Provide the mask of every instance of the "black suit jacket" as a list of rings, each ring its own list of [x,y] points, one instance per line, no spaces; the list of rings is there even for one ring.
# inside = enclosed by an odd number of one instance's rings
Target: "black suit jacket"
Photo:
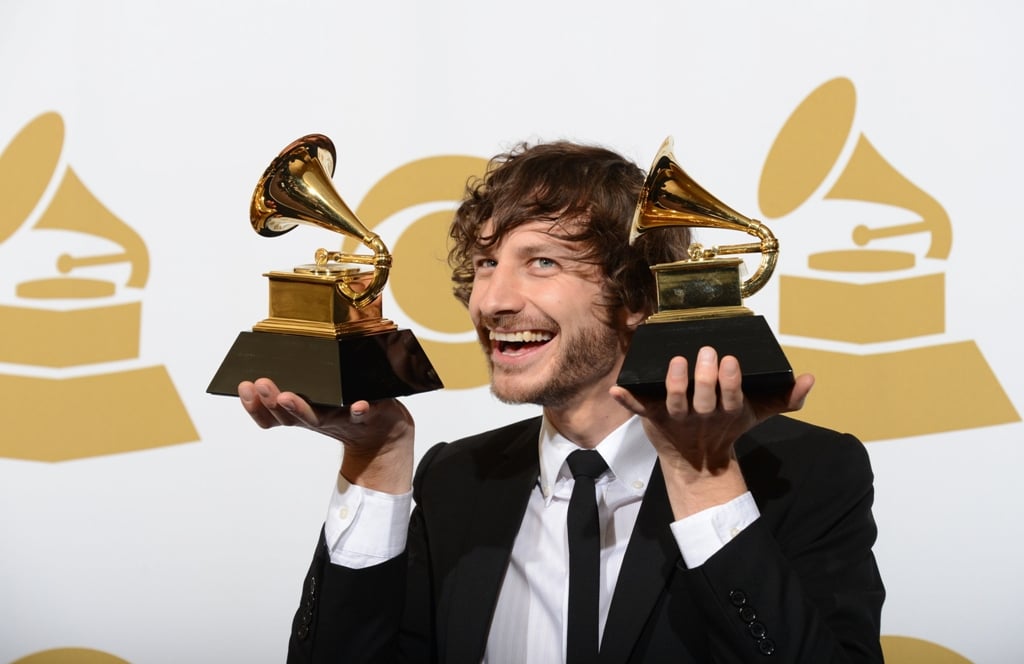
[[[672,516],[659,467],[654,469],[623,561],[602,640],[599,662],[880,662],[879,623],[884,591],[871,549],[877,533],[872,514],[872,474],[865,449],[854,437],[776,416],[744,435],[736,447],[745,478],[762,516],[699,568],[687,570],[669,528]],[[414,483],[415,506],[405,555],[362,571],[331,565],[321,536],[304,587],[289,646],[289,662],[481,662],[496,600],[529,494],[537,486],[539,417],[429,450],[420,462]]]

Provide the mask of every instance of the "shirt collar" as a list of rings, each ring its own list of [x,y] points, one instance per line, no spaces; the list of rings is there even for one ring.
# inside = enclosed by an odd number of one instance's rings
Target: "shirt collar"
[[[633,416],[603,439],[596,448],[611,470],[602,475],[602,479],[610,476],[610,481],[620,483],[623,487],[642,496],[657,458],[656,452],[648,440],[639,417]],[[544,416],[539,437],[540,487],[546,503],[551,501],[557,482],[572,477],[565,461],[571,452],[581,448],[560,434]]]

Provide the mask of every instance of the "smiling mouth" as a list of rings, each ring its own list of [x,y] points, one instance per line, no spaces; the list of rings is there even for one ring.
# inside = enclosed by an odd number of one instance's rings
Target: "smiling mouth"
[[[526,350],[542,346],[551,340],[553,336],[550,332],[540,331],[499,332],[492,330],[488,333],[490,341],[500,354],[517,354]]]

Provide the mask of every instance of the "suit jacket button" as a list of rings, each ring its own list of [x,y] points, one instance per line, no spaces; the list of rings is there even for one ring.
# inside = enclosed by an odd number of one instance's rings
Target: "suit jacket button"
[[[762,640],[766,636],[767,632],[765,625],[759,622],[751,622],[748,626],[749,631],[752,636],[756,639]]]
[[[748,606],[744,606],[739,608],[738,613],[739,617],[746,623],[750,623],[757,619],[756,612],[752,607]]]
[[[766,638],[758,640],[757,644],[759,652],[764,655],[772,655],[775,653],[776,647],[774,643],[771,639]]]
[[[309,627],[302,624],[296,631],[296,635],[299,640],[304,640],[308,637],[309,633]]]
[[[730,591],[728,596],[730,601],[734,606],[739,607],[745,605],[747,602],[747,598],[746,594],[742,591],[738,590]]]

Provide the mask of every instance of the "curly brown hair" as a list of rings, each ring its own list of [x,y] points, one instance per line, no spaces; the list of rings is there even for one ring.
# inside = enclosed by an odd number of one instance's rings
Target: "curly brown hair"
[[[485,176],[471,180],[450,229],[451,245],[449,253],[454,293],[463,304],[468,303],[474,280],[473,255],[497,244],[515,228],[530,221],[550,221],[559,238],[578,243],[584,248],[580,260],[598,265],[604,279],[605,305],[611,313],[624,307],[631,312],[653,312],[657,301],[651,265],[684,259],[690,242],[689,228],[666,228],[642,235],[632,246],[628,242],[635,207],[646,175],[635,163],[606,148],[561,141],[534,145],[522,143],[490,160]],[[489,234],[482,234],[485,223],[491,222]]]

